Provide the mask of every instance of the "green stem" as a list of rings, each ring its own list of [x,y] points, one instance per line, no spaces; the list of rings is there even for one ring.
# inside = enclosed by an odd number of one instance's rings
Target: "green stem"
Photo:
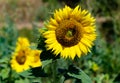
[[[55,60],[54,62],[53,60],[52,67],[52,74],[53,82],[51,83],[54,83],[58,82],[57,75],[57,60]]]

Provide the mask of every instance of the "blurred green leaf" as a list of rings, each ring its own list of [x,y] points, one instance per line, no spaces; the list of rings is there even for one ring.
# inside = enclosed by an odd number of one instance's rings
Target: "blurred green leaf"
[[[52,63],[52,59],[48,60],[42,61],[42,68],[43,68],[47,65],[51,63]]]
[[[9,75],[10,69],[8,68],[4,69],[2,69],[0,73],[1,73],[2,80],[3,79],[7,79],[5,78],[9,77]]]
[[[67,73],[68,75],[77,79],[81,79],[82,83],[92,83],[91,79],[89,78],[87,74],[85,74],[82,70],[78,70],[81,71],[77,74],[71,73],[69,72]]]
[[[31,74],[30,70],[25,70],[27,71],[24,71],[20,73],[19,74],[19,75],[24,77],[27,78],[34,78],[36,77],[32,76],[32,72]]]
[[[15,83],[30,83],[29,79],[25,78],[26,79],[20,79],[15,81]]]

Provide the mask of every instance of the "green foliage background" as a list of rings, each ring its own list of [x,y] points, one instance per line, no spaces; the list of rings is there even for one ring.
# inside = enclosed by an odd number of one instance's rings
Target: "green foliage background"
[[[59,2],[56,0],[45,0],[41,1],[35,0],[35,2],[30,1],[32,0],[27,0],[24,2],[17,0],[1,0],[0,3],[2,3],[1,7],[0,18],[0,83],[36,83],[34,82],[41,83],[53,83],[53,79],[58,81],[54,83],[63,83],[63,81],[65,77],[59,75],[60,77],[59,79],[54,77],[54,75],[58,75],[56,73],[56,68],[60,67],[63,68],[67,69],[70,63],[74,63],[75,65],[81,69],[91,78],[93,83],[119,83],[120,80],[116,78],[120,78],[120,53],[119,49],[120,45],[120,24],[119,20],[120,16],[120,10],[119,12],[120,6],[120,1],[118,0],[82,0],[78,3],[82,6],[82,9],[86,9],[89,10],[96,19],[97,33],[98,36],[96,42],[95,40],[95,45],[91,50],[93,51],[87,55],[73,61],[61,59],[59,60],[55,60],[54,64],[53,65],[51,59],[49,60],[43,61],[43,65],[44,71],[50,74],[54,74],[50,76],[52,77],[47,77],[41,78],[40,76],[36,77],[33,74],[31,77],[31,73],[28,72],[32,70],[29,70],[19,74],[14,71],[12,71],[10,65],[10,61],[12,54],[13,50],[14,52],[16,42],[18,37],[20,36],[24,36],[28,38],[32,43],[33,41],[36,45],[38,44],[38,40],[40,37],[40,35],[38,31],[38,28],[42,28],[36,23],[42,23],[42,24],[49,19],[52,15],[54,10],[60,8],[61,8],[65,5],[63,0]],[[93,71],[93,64],[97,64],[99,68],[97,71]],[[26,25],[28,22],[31,26],[21,26],[21,24],[25,24]],[[68,82],[66,81],[65,83],[72,83],[71,81],[75,82],[73,81],[75,80],[71,80]],[[67,74],[71,76],[73,76],[74,75],[68,72]],[[20,13],[16,11],[20,10]],[[42,72],[41,70],[37,72]],[[77,78],[76,74],[74,76]],[[21,28],[23,29],[19,29],[19,27]],[[83,82],[86,83],[88,82]]]

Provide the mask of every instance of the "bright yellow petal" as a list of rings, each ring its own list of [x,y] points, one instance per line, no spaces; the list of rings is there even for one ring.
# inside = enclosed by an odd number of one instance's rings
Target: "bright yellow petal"
[[[58,24],[56,20],[52,18],[50,20],[50,24],[55,25],[53,26],[58,26]]]
[[[74,48],[78,57],[80,58],[82,53],[80,49],[79,45],[75,45]]]
[[[72,12],[71,14],[74,15],[78,13],[79,5],[76,7],[75,8]]]
[[[85,45],[80,42],[79,45],[81,51],[85,54],[87,54],[88,50]]]
[[[76,55],[75,48],[74,47],[70,47],[70,53],[69,58],[70,56],[73,60]]]
[[[49,25],[46,27],[50,30],[55,30],[56,28],[57,27],[53,25]]]

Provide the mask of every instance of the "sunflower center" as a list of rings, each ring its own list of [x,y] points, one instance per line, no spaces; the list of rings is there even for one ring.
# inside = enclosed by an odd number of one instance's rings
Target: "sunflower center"
[[[70,47],[75,45],[78,44],[81,38],[82,34],[81,35],[82,31],[81,28],[81,24],[74,20],[75,19],[71,19],[69,20],[65,20],[59,24],[59,26],[56,30],[55,32],[57,41],[63,46],[66,47]]]
[[[71,37],[75,34],[73,34],[74,30],[71,29],[67,31],[66,35],[67,37]]]
[[[16,55],[16,59],[19,64],[22,65],[25,63],[26,59],[25,52],[23,50],[22,53],[21,51],[17,57]]]

